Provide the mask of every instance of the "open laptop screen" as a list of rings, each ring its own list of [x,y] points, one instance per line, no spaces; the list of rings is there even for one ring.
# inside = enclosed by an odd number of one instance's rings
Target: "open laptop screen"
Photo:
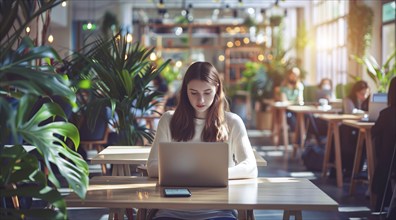
[[[160,142],[159,145],[158,159],[159,165],[159,184],[162,186],[195,186],[200,187],[204,186],[217,187],[227,186],[228,182],[228,167],[229,151],[227,143],[213,142]]]

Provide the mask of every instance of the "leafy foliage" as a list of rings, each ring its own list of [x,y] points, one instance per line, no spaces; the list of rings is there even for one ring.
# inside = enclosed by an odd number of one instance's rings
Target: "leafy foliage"
[[[0,155],[1,161],[0,186],[1,190],[0,197],[5,198],[19,196],[40,198],[50,203],[55,209],[16,210],[4,207],[0,208],[0,215],[11,218],[37,217],[44,218],[67,218],[66,205],[58,190],[60,184],[52,169],[56,168],[66,180],[71,188],[83,199],[88,185],[88,165],[74,151],[69,148],[68,143],[77,150],[79,143],[79,134],[77,128],[72,124],[68,122],[63,110],[58,104],[51,102],[40,105],[37,111],[31,110],[40,98],[56,96],[64,97],[72,103],[75,99],[75,94],[69,87],[69,83],[51,64],[50,60],[57,62],[61,59],[53,48],[46,46],[38,46],[28,37],[22,34],[29,23],[63,1],[57,0],[40,1],[34,0],[18,0],[14,1],[1,1],[0,6],[2,21],[0,29],[0,118]],[[49,186],[47,179],[40,169],[39,160],[49,169],[48,179],[54,186]],[[34,154],[24,148],[29,145],[38,153]],[[59,121],[53,121],[58,117],[63,119]],[[4,144],[11,144],[7,148]]]
[[[159,103],[158,100],[162,94],[148,84],[163,71],[170,60],[155,68],[152,62],[147,59],[154,49],[141,48],[138,43],[132,44],[127,42],[125,37],[118,34],[109,40],[99,39],[94,42],[94,47],[85,54],[79,54],[73,62],[77,65],[82,62],[86,62],[89,67],[80,72],[80,78],[90,80],[92,84],[91,92],[94,94],[95,98],[90,101],[83,107],[84,113],[88,119],[88,123],[92,129],[98,120],[99,113],[98,109],[103,109],[107,107],[112,110],[112,116],[115,112],[118,121],[114,125],[120,135],[120,144],[124,144],[133,145],[146,139],[152,141],[154,135],[153,131],[137,123],[136,117],[141,115],[152,109]]]
[[[370,45],[371,41],[371,36],[373,25],[374,12],[368,5],[362,4],[354,3],[353,10],[350,10],[347,18],[348,26],[348,43],[352,52],[353,53],[360,57],[364,55],[366,48]]]
[[[373,56],[369,55],[367,55],[361,58],[357,56],[353,56],[353,57],[357,62],[365,67],[368,74],[371,79],[375,82],[377,86],[378,92],[381,92],[386,93],[388,90],[389,85],[392,78],[396,76],[396,49],[388,58],[382,66],[380,66]]]

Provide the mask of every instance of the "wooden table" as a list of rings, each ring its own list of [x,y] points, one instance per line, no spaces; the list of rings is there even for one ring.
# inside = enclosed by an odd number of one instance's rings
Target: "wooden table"
[[[322,176],[325,177],[327,173],[328,168],[332,166],[335,167],[336,171],[337,186],[341,188],[343,184],[342,167],[341,152],[340,137],[339,126],[343,120],[358,120],[362,118],[362,115],[344,114],[339,115],[335,114],[322,114],[324,115],[319,115],[319,119],[320,118],[328,122],[327,140],[325,149],[325,153],[323,163]],[[335,154],[335,165],[329,163],[330,156],[332,145],[333,138],[334,138]]]
[[[78,196],[73,193],[65,198],[68,207],[101,207],[121,209],[129,208],[158,209],[225,209],[248,210],[260,209],[277,210],[284,210],[284,219],[289,219],[289,215],[294,215],[298,219],[302,219],[302,210],[337,211],[338,207],[337,203],[307,179],[287,178],[265,178],[234,180],[230,180],[228,187],[205,188],[193,187],[189,188],[192,194],[192,197],[182,198],[165,198],[162,194],[162,187],[158,186],[158,180],[146,177],[127,177],[99,176],[93,178],[90,182],[85,200],[81,200]]]
[[[127,176],[131,175],[130,165],[135,165],[146,164],[148,157],[150,152],[151,146],[109,146],[106,148],[91,159],[91,164],[113,164],[112,173],[113,176]]]
[[[368,179],[370,195],[372,195],[371,192],[371,185],[375,167],[375,152],[373,148],[372,140],[371,131],[372,126],[374,126],[375,122],[364,122],[353,120],[343,120],[343,124],[359,129],[358,139],[357,144],[355,156],[353,169],[352,173],[350,189],[350,195],[354,194],[354,190],[356,181],[356,177],[359,172],[359,170],[362,154],[364,141],[366,144],[367,165],[368,171]],[[374,202],[373,197],[376,196],[371,196],[371,204],[375,203]]]
[[[304,147],[304,145],[306,137],[306,130],[305,119],[304,115],[307,114],[335,114],[341,112],[341,109],[331,109],[321,108],[320,106],[306,105],[301,106],[293,105],[294,106],[289,106],[288,105],[287,110],[294,112],[296,114],[297,124],[293,140],[294,145],[293,146],[293,157],[297,156],[296,155],[296,148],[302,150]],[[298,139],[300,140],[300,144],[298,144]]]
[[[112,173],[113,176],[129,176],[131,173],[130,169],[130,165],[137,165],[146,164],[149,156],[151,146],[109,146],[91,159],[91,164],[113,164]],[[267,166],[267,161],[254,149],[254,154],[257,162],[257,166]]]

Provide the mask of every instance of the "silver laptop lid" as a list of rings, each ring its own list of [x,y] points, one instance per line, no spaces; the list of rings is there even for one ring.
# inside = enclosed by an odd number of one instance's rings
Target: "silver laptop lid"
[[[162,186],[193,186],[202,187],[206,186],[215,187],[222,187],[227,186],[228,182],[228,143],[206,142],[161,142],[159,145],[158,159],[159,167],[159,184]]]
[[[373,122],[376,121],[379,115],[380,111],[387,107],[387,93],[375,93],[371,95],[373,96],[372,97],[369,103],[368,109],[369,113],[368,120]]]

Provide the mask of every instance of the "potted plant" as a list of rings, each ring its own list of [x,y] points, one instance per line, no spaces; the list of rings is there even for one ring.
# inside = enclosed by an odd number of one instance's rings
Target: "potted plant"
[[[15,218],[19,219],[28,217],[54,219],[67,219],[66,205],[59,191],[60,185],[59,177],[54,174],[56,168],[72,190],[83,199],[85,196],[88,184],[88,164],[75,152],[69,146],[75,149],[79,147],[79,134],[77,128],[72,124],[68,122],[63,110],[58,104],[51,102],[40,105],[37,111],[31,111],[33,105],[42,97],[60,96],[72,102],[75,100],[75,95],[68,82],[51,64],[50,60],[55,62],[61,59],[52,47],[35,45],[33,41],[28,36],[23,37],[23,33],[31,21],[62,2],[55,0],[48,1],[2,1],[1,10],[3,19],[0,31],[0,121],[0,159],[1,163],[0,184],[0,196],[3,202],[9,198],[17,199],[22,197],[43,199],[56,209],[15,209],[2,203],[0,210],[0,216],[11,219]],[[39,167],[39,159],[48,170],[47,175]],[[55,116],[59,116],[64,120],[54,121]],[[36,149],[36,155],[31,151]]]
[[[372,9],[368,6],[364,4],[360,4],[354,1],[350,4],[353,4],[353,10],[350,10],[347,17],[348,27],[348,43],[351,53],[351,54],[355,54],[360,57],[365,55],[366,48],[371,44],[371,36],[373,24],[374,13]]]
[[[381,93],[386,93],[388,90],[389,85],[392,78],[396,76],[396,49],[388,58],[382,66],[378,64],[378,63],[374,57],[370,55],[367,55],[363,57],[353,56],[353,57],[357,62],[365,67],[368,74],[370,78],[374,81],[377,86],[378,92]]]
[[[72,70],[70,74],[76,76],[81,80],[87,80],[91,82],[90,91],[95,97],[82,107],[83,114],[87,117],[89,127],[94,128],[100,112],[105,108],[111,109],[113,116],[116,115],[113,125],[118,135],[118,144],[129,145],[135,145],[141,143],[146,139],[151,142],[154,136],[154,131],[149,129],[144,125],[139,124],[136,118],[149,112],[157,105],[162,94],[148,84],[161,73],[170,61],[170,59],[156,67],[153,62],[148,59],[149,55],[154,51],[154,48],[149,49],[140,46],[139,43],[128,43],[126,37],[118,33],[109,40],[100,38],[95,41],[91,50],[83,54],[75,54],[76,57],[71,61]],[[82,69],[80,68],[82,63],[87,65]]]
[[[279,15],[272,15],[272,17],[271,15],[269,19],[270,21],[270,26],[275,27],[280,25],[283,19],[283,16]]]

